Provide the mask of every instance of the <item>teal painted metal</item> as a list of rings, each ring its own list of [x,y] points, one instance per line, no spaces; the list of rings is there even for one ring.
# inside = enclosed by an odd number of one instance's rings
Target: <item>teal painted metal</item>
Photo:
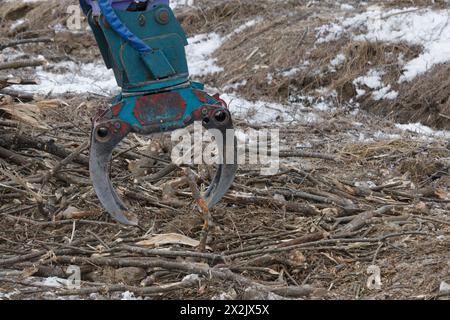
[[[145,97],[150,98],[160,96],[160,94],[140,96],[135,96],[125,97],[117,101],[112,110],[116,107],[117,109],[115,117],[127,123],[137,132],[149,133],[158,131],[162,132],[184,127],[194,118],[192,115],[204,105],[215,106],[219,109],[224,106],[220,101],[200,90],[191,87],[166,91],[167,100],[163,96],[156,102],[147,102],[148,107],[145,111],[145,121],[141,118],[137,116],[137,110],[143,103]],[[172,97],[177,95],[178,99]],[[160,105],[161,108],[154,107]],[[148,128],[150,124],[153,128]],[[195,120],[202,120],[200,118]]]
[[[93,17],[91,12],[88,20],[93,31],[106,65],[113,69],[118,85],[127,93],[137,92],[142,93],[150,93],[185,83],[189,80],[189,73],[186,59],[185,48],[187,41],[184,31],[168,5],[160,5],[148,11],[133,12],[114,9],[116,14],[127,28],[153,50],[147,53],[140,53],[127,42],[122,39],[109,25],[104,16]],[[162,15],[164,23],[158,22],[162,20],[160,15]]]
[[[222,106],[221,101],[210,96],[205,93],[198,94],[198,90],[204,90],[204,84],[197,82],[189,81],[189,74],[185,51],[185,47],[188,43],[184,31],[169,6],[161,4],[148,11],[133,12],[114,9],[114,11],[124,25],[136,36],[151,48],[150,52],[139,52],[113,30],[103,15],[93,16],[92,12],[88,13],[88,21],[92,29],[106,66],[113,69],[118,84],[122,89],[122,93],[113,99],[113,107],[120,105],[120,112],[113,116],[127,123],[137,131],[147,131],[136,117],[136,107],[142,96],[168,91],[179,93],[183,106],[168,105],[157,113],[147,109],[149,116],[154,116],[159,125],[159,130],[164,131],[184,127],[191,117],[193,112],[207,102],[211,105]],[[183,112],[182,117],[174,118],[170,112],[174,112],[175,108],[179,108],[178,113]],[[176,103],[173,101],[166,101],[166,103]]]
[[[217,95],[211,96],[206,93],[202,83],[190,81],[185,51],[187,43],[186,35],[167,4],[155,4],[150,11],[129,11],[114,9],[109,0],[97,0],[101,11],[90,9],[89,4],[95,4],[90,0],[80,0],[83,10],[86,14],[107,67],[113,69],[118,84],[123,91],[113,99],[112,106],[105,110],[100,110],[93,119],[89,164],[91,176],[96,194],[105,208],[117,221],[130,225],[136,225],[137,221],[129,216],[125,205],[115,191],[108,175],[108,163],[112,158],[113,149],[130,133],[149,134],[173,130],[186,127],[196,121],[201,123],[206,130],[214,129],[220,132],[222,139],[216,139],[220,163],[217,167],[216,173],[204,196],[209,209],[216,205],[231,186],[237,169],[236,157],[237,153],[236,139],[227,142],[228,130],[233,130],[231,115],[224,101]],[[233,154],[229,154],[227,148],[231,144],[234,149]]]

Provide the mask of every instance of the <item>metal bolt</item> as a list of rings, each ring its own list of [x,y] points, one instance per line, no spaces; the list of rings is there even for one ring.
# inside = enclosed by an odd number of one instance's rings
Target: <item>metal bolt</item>
[[[97,133],[98,137],[102,138],[106,138],[108,136],[109,132],[109,130],[105,127],[101,127],[97,129]]]
[[[163,8],[164,9],[157,10],[157,12],[155,14],[155,18],[158,23],[163,25],[168,24],[170,20],[170,16],[168,10]]]
[[[159,18],[161,21],[161,22],[165,24],[168,23],[169,17],[169,15],[167,11],[163,11],[159,13]]]
[[[227,118],[227,114],[224,112],[220,110],[216,112],[214,116],[216,121],[220,122],[224,122]]]
[[[139,25],[141,26],[145,26],[146,22],[145,16],[142,14],[141,13],[138,19]]]

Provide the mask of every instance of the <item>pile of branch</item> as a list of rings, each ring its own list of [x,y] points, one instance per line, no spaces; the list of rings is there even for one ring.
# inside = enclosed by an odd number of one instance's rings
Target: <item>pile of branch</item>
[[[116,292],[131,291],[137,296],[168,297],[186,295],[198,296],[206,284],[214,293],[225,287],[234,287],[235,297],[258,298],[289,298],[322,297],[327,294],[325,287],[308,283],[308,276],[301,281],[296,275],[305,263],[304,256],[330,252],[346,256],[351,260],[374,263],[382,255],[388,253],[393,242],[413,237],[417,239],[435,238],[440,228],[450,226],[450,220],[429,217],[424,209],[450,202],[438,189],[425,188],[412,191],[402,180],[364,188],[352,182],[283,164],[279,174],[270,178],[270,185],[258,186],[268,178],[255,175],[253,170],[244,166],[239,173],[233,189],[223,200],[228,215],[239,217],[239,227],[217,212],[204,219],[213,227],[239,228],[231,232],[213,230],[209,238],[198,219],[198,227],[190,240],[170,240],[173,235],[159,235],[165,240],[157,242],[152,235],[155,221],[145,220],[138,229],[123,228],[103,216],[89,181],[87,152],[89,130],[88,119],[80,119],[80,123],[55,124],[53,128],[59,128],[57,141],[51,138],[52,129],[33,134],[22,130],[22,124],[9,120],[0,120],[0,160],[3,168],[0,172],[0,218],[19,235],[32,227],[35,234],[17,246],[7,230],[0,239],[0,268],[20,272],[20,278],[0,276],[0,283],[12,283],[25,286],[21,293],[25,296],[46,290],[60,296],[74,295],[84,297],[94,293],[110,297]],[[163,156],[136,151],[136,141],[127,141],[113,157],[112,172],[127,172],[129,162],[144,159],[153,166],[149,174],[160,179],[141,180],[139,186],[133,185],[133,177],[112,174],[114,183],[133,208],[151,211],[163,217],[162,226],[172,224],[173,214],[183,220],[199,214],[192,206],[192,191],[198,204],[202,203],[197,187],[208,178],[201,173],[188,172],[188,179],[174,166],[162,176],[157,174]],[[37,279],[50,276],[67,277],[65,271],[69,265],[81,266],[84,281],[80,289],[68,289],[64,286],[54,288],[44,287]],[[264,227],[255,217],[256,212],[269,210],[273,228]],[[319,161],[337,161],[319,154],[287,153],[286,157],[317,157]],[[93,275],[111,270],[113,276],[98,279]],[[302,224],[292,225],[285,215],[302,219]],[[422,223],[432,224],[435,231],[421,231]],[[385,231],[385,224],[395,224],[399,230]],[[133,273],[132,281],[116,274]],[[23,274],[34,279],[33,285],[23,280]],[[38,240],[56,236],[61,239],[49,241]],[[68,140],[64,132],[71,132],[72,138]],[[73,137],[80,137],[75,144]]]

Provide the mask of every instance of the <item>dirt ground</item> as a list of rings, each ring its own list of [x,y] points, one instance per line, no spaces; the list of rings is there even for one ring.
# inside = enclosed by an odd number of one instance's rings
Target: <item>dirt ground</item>
[[[240,115],[235,121],[239,129],[279,128],[281,141],[280,172],[272,177],[261,176],[259,167],[242,164],[231,192],[214,208],[206,250],[202,252],[196,248],[201,237],[203,222],[181,168],[156,181],[151,178],[169,163],[170,145],[165,137],[157,136],[148,141],[131,135],[115,152],[110,170],[113,183],[128,206],[141,220],[138,228],[124,227],[111,220],[104,212],[95,195],[89,178],[88,152],[91,118],[99,107],[106,107],[111,99],[95,94],[33,95],[10,91],[1,79],[10,73],[23,80],[34,76],[34,67],[0,73],[0,178],[0,299],[317,299],[449,299],[450,274],[450,143],[446,134],[425,135],[401,130],[395,123],[421,122],[438,130],[450,129],[449,119],[438,115],[450,112],[449,65],[440,65],[410,83],[399,85],[400,97],[387,103],[375,102],[366,96],[359,97],[357,109],[352,79],[369,71],[366,59],[373,59],[371,64],[390,65],[385,81],[401,72],[391,53],[413,58],[421,48],[406,44],[356,43],[347,37],[311,50],[314,28],[331,20],[337,7],[332,1],[287,1],[281,11],[293,13],[282,18],[271,1],[210,1],[197,1],[198,8],[179,8],[176,13],[189,35],[214,31],[224,35],[254,17],[264,15],[264,22],[230,38],[214,55],[224,72],[200,77],[209,87],[220,88],[247,79],[236,91],[241,97],[285,104],[297,114],[314,117],[314,121],[253,124]],[[65,21],[65,6],[76,1],[56,1],[53,5],[0,3],[2,44],[19,39],[50,37],[51,42],[20,45],[21,59],[42,55],[47,63],[44,69],[62,61],[89,62],[101,58],[89,32],[54,32],[52,26]],[[298,106],[292,98],[298,91],[321,99],[316,89],[329,85],[339,93],[330,100],[334,108],[322,111],[306,105]],[[294,76],[274,79],[268,84],[265,73],[253,67],[266,64],[275,70],[289,68],[305,54],[314,64]],[[330,62],[337,50],[346,49],[348,59],[337,73],[312,73]],[[67,268],[74,265],[81,268],[81,288],[68,288],[57,281],[68,278]],[[204,188],[209,178],[208,169],[198,167],[198,188]],[[416,6],[446,7],[444,1],[414,1]],[[264,43],[255,59],[243,62],[235,57],[250,57],[256,43]],[[389,7],[410,6],[410,1],[377,1]],[[20,18],[28,18],[27,25],[15,30],[11,25]],[[9,49],[0,47],[2,58],[8,60]],[[293,50],[291,36],[296,36],[299,45]],[[361,11],[358,1],[345,1]]]

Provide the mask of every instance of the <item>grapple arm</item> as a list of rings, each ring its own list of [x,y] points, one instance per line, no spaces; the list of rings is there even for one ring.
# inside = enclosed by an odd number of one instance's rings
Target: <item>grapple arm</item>
[[[214,129],[214,134],[221,134],[215,139],[218,143],[217,149],[219,153],[217,171],[211,184],[204,195],[210,208],[217,204],[231,186],[237,169],[236,160],[236,142],[230,113],[226,107],[218,100],[208,95],[203,91],[189,87],[182,89],[126,99],[109,109],[98,114],[94,119],[91,142],[90,161],[90,167],[91,177],[98,197],[107,211],[119,222],[129,225],[137,225],[137,220],[127,212],[126,207],[115,192],[108,175],[108,165],[114,148],[131,132],[147,135],[159,132],[166,132],[185,127],[196,121],[201,122],[206,129]],[[209,102],[203,103],[206,98]]]
[[[175,17],[166,0],[147,1],[147,7],[140,11],[127,11],[132,0],[79,0],[95,35],[106,64],[113,68],[118,84],[122,88],[122,92],[109,109],[99,112],[93,120],[90,155],[90,172],[96,194],[106,210],[112,217],[123,224],[136,225],[138,220],[130,213],[115,191],[109,177],[107,168],[114,148],[131,132],[146,135],[162,132],[168,132],[185,127],[199,120],[206,129],[218,132],[221,136],[218,142],[219,161],[214,179],[204,195],[210,208],[217,204],[232,185],[237,168],[236,159],[236,142],[230,113],[221,99],[208,95],[203,89],[203,85],[189,80],[189,76],[184,47],[187,43],[185,34]]]

